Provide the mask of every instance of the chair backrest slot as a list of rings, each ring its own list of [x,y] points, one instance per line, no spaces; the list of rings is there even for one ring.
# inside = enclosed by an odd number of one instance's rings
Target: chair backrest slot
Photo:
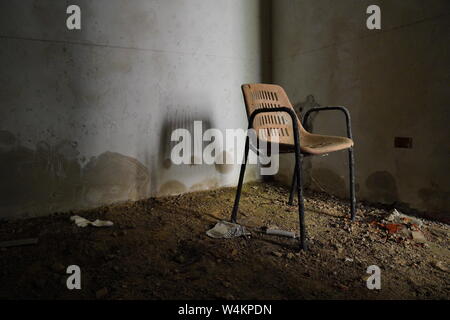
[[[286,93],[283,88],[277,85],[269,84],[244,84],[242,87],[248,117],[255,109],[263,109],[268,110],[281,107],[281,106],[293,109],[291,102],[290,102]],[[256,116],[254,124],[254,128],[260,138],[270,141],[272,137],[278,136],[280,143],[293,144],[293,139],[291,119],[288,114],[281,112],[276,113],[263,113]],[[307,133],[302,126],[300,120],[297,119],[301,135]]]

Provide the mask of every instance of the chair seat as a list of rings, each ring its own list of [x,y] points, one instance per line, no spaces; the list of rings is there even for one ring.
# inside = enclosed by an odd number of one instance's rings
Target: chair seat
[[[338,136],[332,136],[315,134],[309,133],[301,134],[300,141],[301,152],[306,154],[317,155],[324,154],[336,151],[343,150],[347,149],[353,146],[353,141],[349,138]],[[280,144],[280,153],[290,153],[295,151],[294,147],[294,143],[293,138],[291,143],[284,143]]]

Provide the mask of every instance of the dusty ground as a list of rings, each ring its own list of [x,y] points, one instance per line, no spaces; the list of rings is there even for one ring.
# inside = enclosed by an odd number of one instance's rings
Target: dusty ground
[[[345,203],[322,194],[307,192],[306,204],[309,251],[298,253],[296,240],[266,235],[259,230],[264,226],[275,226],[287,230],[297,230],[297,206],[287,206],[287,190],[280,186],[264,184],[250,184],[245,186],[241,202],[240,223],[248,227],[252,234],[250,238],[220,240],[208,238],[204,233],[219,220],[229,218],[235,192],[233,188],[111,206],[76,213],[93,221],[97,218],[111,220],[116,224],[112,228],[77,227],[70,220],[71,213],[19,221],[0,223],[0,241],[34,237],[40,238],[37,245],[0,249],[0,298],[59,299],[309,299],[450,299],[449,265],[449,225],[426,221],[422,230],[427,243],[418,243],[397,233],[390,234],[381,222],[388,212],[384,210],[360,205],[358,221],[352,225],[344,216],[348,209]],[[366,268],[374,263],[382,269],[382,290],[368,290],[366,286]],[[73,264],[80,266],[82,274],[82,289],[69,291],[66,287],[66,267]]]

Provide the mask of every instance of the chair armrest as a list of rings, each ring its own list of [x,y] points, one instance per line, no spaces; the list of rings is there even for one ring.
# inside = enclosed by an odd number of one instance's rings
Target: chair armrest
[[[309,110],[304,115],[302,124],[305,129],[306,129],[307,121],[310,114],[316,112],[324,111],[337,110],[342,112],[345,114],[347,131],[347,137],[351,139],[352,139],[352,135],[351,120],[350,114],[347,108],[340,106],[334,106],[332,107],[316,107]]]

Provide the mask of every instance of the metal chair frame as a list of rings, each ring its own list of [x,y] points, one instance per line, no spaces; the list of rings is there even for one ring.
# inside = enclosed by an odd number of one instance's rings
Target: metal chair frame
[[[275,113],[280,112],[287,113],[290,117],[292,125],[292,131],[294,138],[294,143],[295,165],[288,203],[292,206],[294,198],[295,190],[297,188],[299,223],[299,240],[301,249],[307,250],[306,230],[305,221],[305,212],[303,194],[302,160],[305,155],[312,155],[301,151],[301,139],[300,128],[298,118],[293,108],[286,106],[268,107],[254,110],[248,117],[249,124],[247,128],[252,130],[255,117],[264,113]],[[231,216],[231,222],[237,223],[237,216],[244,178],[250,145],[249,140],[249,136],[247,135],[245,144],[244,157],[241,167],[234,205]],[[356,216],[355,178],[354,162],[353,145],[348,149],[349,163],[350,195],[350,208],[351,220],[354,221]],[[337,110],[345,113],[347,132],[347,138],[352,139],[351,117],[349,111],[344,107],[340,106],[338,107],[318,107],[308,110],[303,117],[303,126],[302,130],[306,125],[310,114],[316,112]],[[242,85],[243,91],[245,85]]]

